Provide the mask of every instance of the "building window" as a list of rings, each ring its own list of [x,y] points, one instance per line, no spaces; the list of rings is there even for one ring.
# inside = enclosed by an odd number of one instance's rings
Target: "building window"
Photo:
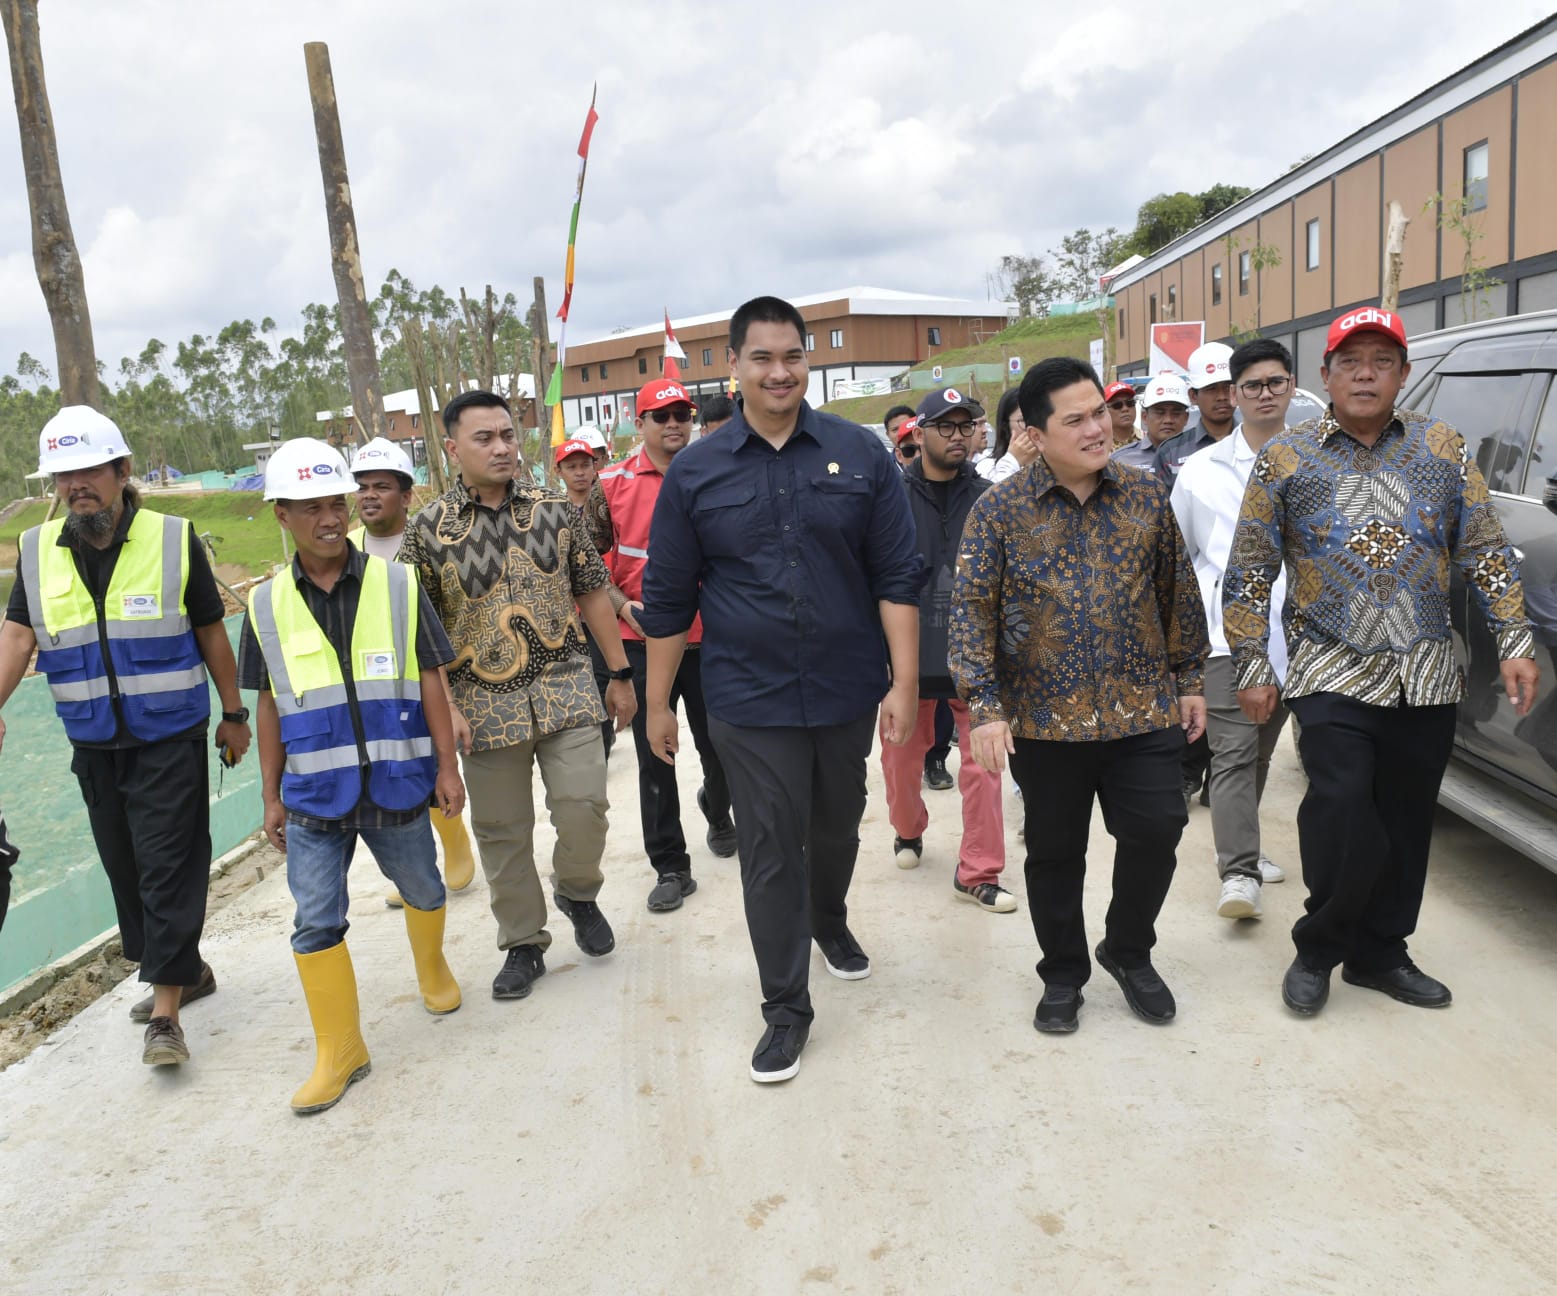
[[[664,370],[665,359],[662,353],[662,355],[658,357],[658,371],[663,374]]]
[[[1169,320],[1177,320],[1177,310],[1176,285],[1169,285],[1167,289],[1166,304],[1167,316]]]
[[[1252,271],[1252,263],[1251,252],[1244,251],[1239,253],[1239,296],[1248,296]]]
[[[830,347],[834,349],[842,348],[843,344],[843,329],[833,329],[830,333]]]
[[[815,348],[815,341],[814,334],[807,332],[805,336],[805,348],[806,352],[813,352]]]
[[[941,345],[941,329],[937,326],[931,326],[927,328],[928,345],[937,346]]]
[[[638,361],[638,371],[640,375],[647,374],[647,358],[639,356]]]
[[[706,366],[712,366],[713,362],[713,353],[711,348],[704,348],[702,352],[702,363]]]
[[[1465,149],[1463,165],[1463,181],[1467,212],[1483,211],[1487,205],[1489,155],[1487,141],[1484,140]]]
[[[582,382],[587,383],[590,377],[590,370],[588,364],[580,367],[580,378]]]
[[[605,363],[601,363],[599,366],[599,376],[601,380],[605,380],[607,376],[607,367]]]
[[[1222,300],[1223,272],[1221,263],[1217,263],[1212,266],[1211,279],[1211,295],[1212,305],[1220,305]]]
[[[1149,323],[1154,324],[1158,322],[1158,300],[1156,294],[1149,295]]]
[[[1306,269],[1311,271],[1320,267],[1320,220],[1316,218],[1308,221],[1306,225]]]
[[[1126,314],[1122,305],[1119,310],[1118,319],[1118,332],[1121,339],[1127,336],[1127,331]]]

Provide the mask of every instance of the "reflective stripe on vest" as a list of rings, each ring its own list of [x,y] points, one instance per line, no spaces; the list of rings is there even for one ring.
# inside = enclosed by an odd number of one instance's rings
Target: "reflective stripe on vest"
[[[417,586],[411,568],[364,555],[361,591],[349,648],[352,688],[348,690],[340,658],[313,616],[289,571],[252,592],[249,616],[268,669],[286,758],[281,787],[283,805],[295,812],[326,819],[344,818],[364,796],[360,764],[369,762],[367,796],[382,809],[401,811],[425,806],[433,790],[437,768],[421,702],[420,671],[415,655],[418,614]],[[353,711],[361,725],[363,748],[358,747]]]
[[[20,544],[20,568],[39,651],[38,669],[47,676],[57,712],[72,742],[105,742],[118,732],[113,703],[115,681],[125,726],[131,735],[149,742],[170,738],[206,722],[211,714],[206,669],[186,611],[190,522],[140,508],[132,518],[99,609],[77,568],[72,548],[58,544],[65,518],[26,531]],[[109,656],[105,663],[102,645],[106,638]]]

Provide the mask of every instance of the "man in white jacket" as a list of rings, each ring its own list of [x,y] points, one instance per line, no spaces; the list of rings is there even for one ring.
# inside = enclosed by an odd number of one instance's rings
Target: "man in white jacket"
[[[1212,824],[1221,889],[1217,913],[1231,919],[1259,917],[1262,882],[1281,882],[1285,875],[1260,849],[1259,805],[1271,758],[1288,714],[1280,700],[1267,722],[1257,726],[1239,710],[1232,658],[1222,624],[1222,583],[1247,484],[1259,451],[1283,430],[1294,388],[1291,354],[1280,343],[1263,338],[1240,346],[1230,357],[1229,370],[1243,424],[1228,436],[1191,456],[1181,467],[1172,492],[1172,503],[1200,584],[1211,641],[1211,654],[1204,676],[1211,755],[1210,776]],[[1279,682],[1285,676],[1286,644],[1279,618],[1286,587],[1284,572],[1275,584],[1271,606],[1271,661]]]

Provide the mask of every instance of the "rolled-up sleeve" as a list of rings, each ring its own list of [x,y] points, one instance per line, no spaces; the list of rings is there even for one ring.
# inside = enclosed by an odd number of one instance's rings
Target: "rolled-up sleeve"
[[[996,492],[987,492],[973,504],[960,540],[948,635],[948,665],[959,694],[969,705],[972,723],[978,725],[1007,719],[1000,700],[995,664],[999,625],[999,605],[1004,569],[1004,544],[997,528],[995,511],[991,502]]]
[[[1278,442],[1266,446],[1259,454],[1247,485],[1225,575],[1223,590],[1223,628],[1234,663],[1236,687],[1241,690],[1279,685],[1279,681],[1269,659],[1270,614],[1275,581],[1282,568],[1283,543],[1282,534],[1284,503],[1281,491],[1284,476],[1276,456],[1289,454]]]
[[[636,616],[645,635],[650,638],[671,638],[689,630],[698,612],[703,554],[684,491],[678,462],[673,459],[662,483],[651,520],[649,545],[642,586],[643,607]]]
[[[867,541],[866,564],[871,593],[876,600],[917,607],[928,573],[922,557],[918,552],[916,531],[900,475],[892,459],[888,456],[879,464],[874,485],[874,498]]]

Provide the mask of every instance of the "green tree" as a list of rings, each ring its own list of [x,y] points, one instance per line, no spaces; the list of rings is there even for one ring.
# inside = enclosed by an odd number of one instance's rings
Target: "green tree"
[[[1124,253],[1148,256],[1210,219],[1248,195],[1252,191],[1242,186],[1218,183],[1198,195],[1185,192],[1161,193],[1147,200],[1138,210],[1136,227],[1126,242]]]
[[[1075,301],[1087,300],[1100,294],[1100,277],[1127,255],[1123,250],[1126,241],[1113,226],[1100,233],[1094,233],[1084,227],[1063,238],[1059,249],[1054,251],[1056,278],[1060,292]]]

